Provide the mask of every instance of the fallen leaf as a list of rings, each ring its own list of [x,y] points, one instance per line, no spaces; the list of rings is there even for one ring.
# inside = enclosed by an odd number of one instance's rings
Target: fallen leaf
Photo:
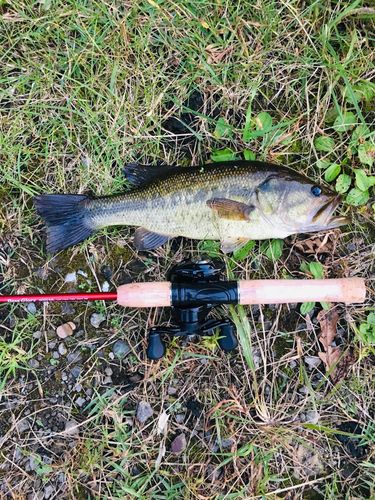
[[[208,45],[205,50],[208,56],[207,61],[208,64],[217,64],[223,61],[227,55],[231,54],[234,48],[233,46],[230,46],[226,48],[218,47],[214,45]]]
[[[323,352],[319,352],[318,355],[324,364],[327,370],[330,372],[329,375],[332,380],[336,380],[336,369],[341,356],[341,348],[332,345],[337,333],[337,324],[339,316],[336,309],[332,309],[328,311],[323,310],[318,314],[317,318],[320,324],[321,331],[321,335],[319,336],[319,340],[323,347]]]
[[[167,430],[167,425],[169,418],[169,416],[164,410],[160,415],[158,420],[157,429],[158,434],[161,434],[165,435]]]
[[[325,253],[333,253],[338,242],[339,234],[337,231],[332,231],[327,233],[323,236],[316,235],[304,240],[300,240],[295,243],[295,247],[299,250],[305,254],[313,254],[315,255]]]
[[[184,433],[180,433],[182,434],[177,435],[171,444],[171,452],[177,454],[181,453],[185,450],[187,445],[186,438]]]

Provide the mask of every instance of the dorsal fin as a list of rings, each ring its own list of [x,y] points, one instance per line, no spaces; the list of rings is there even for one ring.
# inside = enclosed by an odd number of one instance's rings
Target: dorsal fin
[[[133,187],[139,187],[147,185],[154,181],[158,179],[164,178],[178,171],[178,167],[172,166],[167,165],[155,166],[144,165],[136,163],[129,163],[124,166],[123,171],[126,178]]]

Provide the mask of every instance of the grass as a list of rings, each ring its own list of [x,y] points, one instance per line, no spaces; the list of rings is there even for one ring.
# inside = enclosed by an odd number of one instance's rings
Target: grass
[[[0,2],[0,194],[0,287],[3,292],[65,290],[65,273],[80,269],[89,274],[78,285],[93,290],[106,279],[113,287],[129,279],[163,279],[172,265],[183,258],[207,254],[221,257],[214,242],[176,241],[146,255],[137,255],[129,241],[133,230],[122,228],[108,230],[50,260],[44,252],[44,232],[32,204],[32,195],[45,192],[93,192],[99,195],[120,192],[126,185],[122,172],[124,162],[196,164],[235,155],[286,164],[341,191],[347,201],[343,211],[352,214],[353,224],[328,236],[326,252],[320,252],[317,240],[303,235],[280,242],[257,243],[225,261],[228,277],[312,277],[317,272],[329,277],[356,275],[370,278],[374,243],[373,166],[373,7],[364,0],[327,2],[276,1],[228,2],[224,0],[118,2],[41,0],[30,2]],[[241,308],[230,312],[237,325],[242,348],[228,356],[215,349],[215,339],[185,346],[173,341],[164,359],[154,365],[145,359],[146,328],[169,317],[163,312],[119,310],[115,305],[76,305],[73,313],[63,313],[58,304],[43,307],[31,318],[22,306],[0,308],[0,494],[18,497],[52,488],[55,495],[77,498],[281,498],[369,498],[374,495],[373,445],[373,298],[363,306],[340,307],[338,339],[354,361],[335,386],[321,366],[309,370],[305,360],[320,351],[316,313],[322,306]],[[69,351],[80,353],[83,370],[75,383],[62,378],[77,362],[53,358],[56,325],[72,320],[78,325],[77,333],[65,342]],[[133,353],[121,362],[110,357],[113,342],[125,334]],[[138,401],[148,401],[155,412],[143,427],[133,418]],[[179,456],[169,452],[173,438],[184,432],[188,446]],[[100,330],[93,329],[88,318],[95,309],[108,317]],[[166,431],[160,433],[157,425],[163,410],[169,415]],[[113,372],[111,385],[105,382],[103,372],[109,366]],[[76,403],[79,394],[87,399],[82,408]],[[65,432],[65,422],[73,422],[73,431]],[[37,465],[30,471],[30,456]],[[82,391],[72,390],[78,382]]]

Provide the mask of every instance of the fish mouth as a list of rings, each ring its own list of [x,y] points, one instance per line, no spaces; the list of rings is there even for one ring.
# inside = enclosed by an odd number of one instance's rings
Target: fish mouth
[[[347,224],[351,221],[349,218],[342,216],[333,216],[334,211],[336,210],[339,205],[341,201],[341,196],[339,195],[331,198],[328,202],[318,209],[312,220],[315,223],[318,230],[323,229],[331,229],[339,227]]]

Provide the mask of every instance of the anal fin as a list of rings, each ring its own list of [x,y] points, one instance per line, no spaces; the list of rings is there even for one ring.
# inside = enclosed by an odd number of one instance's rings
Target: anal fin
[[[163,235],[153,232],[141,227],[136,229],[134,239],[134,245],[139,251],[151,250],[159,247],[166,243],[171,237],[167,235]]]
[[[235,238],[231,239],[229,238],[221,241],[221,249],[225,254],[235,252],[238,250],[250,240],[247,238]]]

